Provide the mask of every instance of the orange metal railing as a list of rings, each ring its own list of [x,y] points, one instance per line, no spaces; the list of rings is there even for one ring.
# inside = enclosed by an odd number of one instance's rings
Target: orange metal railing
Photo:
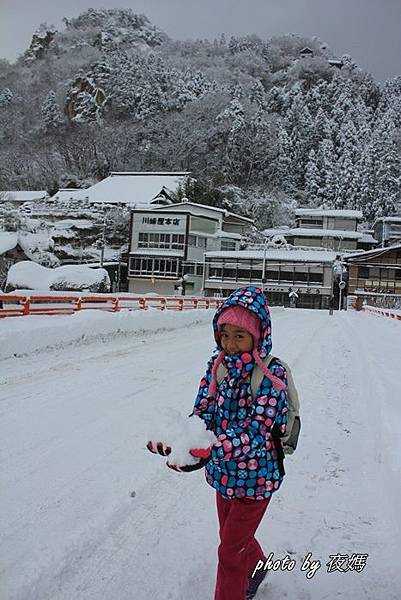
[[[78,311],[92,309],[114,312],[125,310],[145,310],[151,307],[161,310],[180,310],[218,308],[224,300],[216,298],[180,297],[160,297],[104,295],[76,296],[65,295],[61,296],[36,295],[0,295],[0,317],[39,315],[72,314]]]
[[[367,305],[366,305],[362,307],[362,311],[382,316],[384,316],[399,320],[401,321],[401,311],[400,313],[394,312],[388,309],[385,309]]]

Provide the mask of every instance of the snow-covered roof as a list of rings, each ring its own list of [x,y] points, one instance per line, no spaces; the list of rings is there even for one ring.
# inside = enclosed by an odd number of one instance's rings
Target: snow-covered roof
[[[401,217],[395,217],[397,216],[392,217],[389,216],[385,217],[381,217],[376,219],[373,225],[373,227],[374,227],[376,223],[388,222],[389,223],[401,223]]]
[[[361,211],[355,210],[348,210],[326,209],[313,209],[306,208],[302,209],[295,209],[295,216],[328,216],[344,218],[362,219],[363,215]]]
[[[26,202],[45,199],[49,197],[46,190],[32,191],[25,190],[23,191],[0,191],[0,201],[9,202]]]
[[[329,264],[333,262],[339,253],[330,251],[308,250],[284,250],[268,249],[265,254],[263,250],[226,251],[207,252],[204,256],[211,258],[231,258],[248,260],[249,259],[258,259],[263,260],[265,255],[267,260],[274,260],[290,262],[327,263]]]
[[[12,249],[15,248],[18,242],[18,236],[16,233],[10,232],[0,232],[0,255],[3,254]]]
[[[368,242],[377,243],[377,241],[372,235],[357,231],[336,230],[324,229],[315,229],[299,228],[295,228],[283,233],[282,235],[290,235],[304,237],[329,237],[333,238],[363,240]]]
[[[88,189],[60,189],[49,199],[54,201],[75,200],[83,200],[89,198]]]
[[[368,251],[349,254],[344,258],[348,259],[363,258],[372,256],[372,257],[376,256],[378,257],[390,250],[401,250],[401,243],[390,246],[387,246],[383,248],[378,248]]]
[[[222,214],[225,218],[233,217],[239,220],[243,221],[247,223],[253,224],[254,220],[235,213],[230,212],[224,209],[214,207],[207,205],[191,202],[185,201],[187,202],[176,203],[166,206],[161,206],[156,208],[155,210],[175,210],[179,208],[187,211],[196,216],[196,214],[189,209],[193,208],[204,209]]]
[[[267,229],[263,231],[263,234],[268,237],[279,235],[286,237],[309,237],[324,238],[322,237],[341,239],[354,239],[363,242],[375,244],[379,242],[370,234],[365,232],[357,231],[338,230],[326,229],[300,228],[284,228],[277,228]]]
[[[63,219],[55,223],[54,228],[56,231],[60,229],[69,229],[73,228],[80,229],[90,229],[96,226],[92,221],[85,219]]]
[[[227,231],[221,230],[217,230],[216,232],[216,236],[220,238],[227,238],[235,240],[241,240],[242,238],[241,234],[237,233],[225,232]]]
[[[177,190],[180,184],[183,185],[189,174],[188,172],[156,173],[150,172],[129,172],[123,173],[117,172],[113,172],[110,176],[92,186],[87,190],[89,197],[90,203],[120,203],[132,206],[150,206],[153,200],[159,197],[162,192],[169,195]]]

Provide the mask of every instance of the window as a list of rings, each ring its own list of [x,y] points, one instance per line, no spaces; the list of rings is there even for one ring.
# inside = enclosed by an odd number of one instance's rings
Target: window
[[[306,272],[295,272],[294,277],[294,282],[301,283],[303,283],[308,281],[308,273]]]
[[[217,278],[221,279],[222,277],[222,269],[217,267],[210,267],[209,270],[209,277],[212,278]]]
[[[183,249],[184,245],[184,234],[174,234],[153,232],[149,233],[145,232],[140,232],[138,235],[138,248],[147,248],[170,249]]]
[[[196,266],[196,275],[199,276],[203,276],[203,264],[199,263]]]
[[[223,278],[228,279],[236,279],[236,269],[228,268],[224,268],[223,271]]]
[[[222,240],[221,243],[221,250],[224,251],[235,251],[236,249],[236,242],[233,240]]]
[[[206,248],[207,246],[207,238],[198,236],[191,234],[188,237],[188,245],[192,247]]]
[[[323,283],[323,273],[309,273],[309,279],[310,283]]]
[[[278,281],[278,271],[275,271],[267,270],[265,275],[267,280]]]
[[[368,278],[369,276],[369,269],[368,267],[360,266],[358,268],[358,278]]]
[[[280,277],[280,281],[283,282],[290,282],[292,283],[294,278],[293,273],[294,272],[286,271],[280,271],[279,275]]]
[[[181,272],[181,266],[179,258],[156,258],[134,257],[130,257],[129,276],[141,276],[174,277],[178,277]]]

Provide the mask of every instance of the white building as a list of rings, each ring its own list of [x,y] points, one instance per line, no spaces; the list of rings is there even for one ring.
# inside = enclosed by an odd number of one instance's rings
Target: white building
[[[189,172],[112,172],[108,177],[85,190],[91,203],[108,204],[121,204],[129,206],[133,208],[146,208],[152,205],[163,205],[172,204],[174,200],[173,195],[185,182],[189,175]]]
[[[397,217],[383,217],[376,219],[373,225],[375,236],[379,242],[382,247],[389,246],[401,243],[401,216]]]
[[[13,204],[11,205],[19,206],[26,202],[29,202],[45,200],[49,198],[49,196],[46,190],[33,191],[26,190],[22,191],[0,191],[0,202],[5,202]]]
[[[204,257],[206,252],[226,250],[236,251],[246,228],[253,224],[252,220],[225,210],[189,202],[184,202],[173,205],[162,206],[149,210],[134,209],[131,214],[129,260],[128,276],[129,284],[129,291],[137,293],[153,292],[164,295],[172,295],[184,281],[185,295],[198,295],[202,290]]]
[[[252,250],[237,252],[209,252],[205,255],[204,290],[206,296],[222,295],[226,296],[239,287],[251,284],[262,286],[263,273],[265,277],[265,291],[269,304],[276,305],[290,305],[290,293],[294,291],[298,294],[297,306],[303,308],[327,308],[333,292],[334,274],[333,267],[338,253],[322,250],[273,250]]]

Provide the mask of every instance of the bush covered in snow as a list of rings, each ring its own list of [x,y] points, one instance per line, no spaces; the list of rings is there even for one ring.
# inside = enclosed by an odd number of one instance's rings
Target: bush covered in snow
[[[30,261],[22,261],[13,265],[9,270],[7,278],[6,287],[7,292],[13,291],[17,289],[25,289],[63,291],[77,291],[106,292],[110,291],[110,281],[109,276],[106,270],[102,268],[93,269],[84,265],[67,265],[51,269]]]

